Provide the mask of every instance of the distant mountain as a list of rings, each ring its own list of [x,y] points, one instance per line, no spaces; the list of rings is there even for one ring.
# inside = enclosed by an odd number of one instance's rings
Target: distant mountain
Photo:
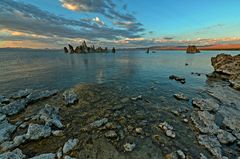
[[[196,46],[200,49],[198,50],[240,50],[240,44],[218,44],[216,45],[212,45]],[[154,46],[149,48],[152,50],[186,50],[187,48],[187,46]]]

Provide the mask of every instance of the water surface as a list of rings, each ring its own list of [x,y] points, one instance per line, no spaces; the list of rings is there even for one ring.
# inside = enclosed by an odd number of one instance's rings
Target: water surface
[[[144,89],[144,87],[152,87],[152,83],[163,90],[170,90],[179,89],[191,90],[196,88],[200,89],[206,86],[206,76],[201,76],[191,75],[191,72],[196,72],[206,74],[213,71],[210,61],[210,58],[221,52],[217,51],[205,51],[200,54],[187,54],[183,51],[159,51],[155,53],[147,54],[142,51],[120,52],[113,54],[65,54],[61,51],[37,50],[0,50],[0,93],[4,95],[11,93],[20,89],[30,88],[37,89],[63,89],[68,88],[80,83],[103,83],[124,86],[134,89]],[[187,83],[182,85],[174,81],[170,81],[168,77],[173,74],[180,76],[186,77]],[[235,54],[239,54],[240,52],[232,52],[228,51],[227,53]],[[185,66],[186,63],[190,65]]]

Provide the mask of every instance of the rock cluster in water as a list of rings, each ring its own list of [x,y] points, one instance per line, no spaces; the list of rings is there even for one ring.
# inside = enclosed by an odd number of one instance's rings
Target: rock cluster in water
[[[225,78],[227,78],[233,87],[234,88],[240,90],[240,55],[232,56],[233,55],[224,54],[220,54],[215,57],[212,57],[211,61],[215,71],[215,76],[221,75],[225,75]]]
[[[89,47],[87,45],[85,41],[83,41],[83,42],[79,47],[78,45],[75,49],[72,45],[69,44],[67,49],[67,47],[64,47],[64,52],[67,53],[72,53],[70,54],[77,53],[107,53],[109,52],[107,47],[103,48],[101,47],[95,48],[95,46],[93,45]],[[115,47],[112,48],[112,53],[115,53],[116,51]]]
[[[200,50],[194,45],[189,45],[187,48],[186,53],[200,53]]]

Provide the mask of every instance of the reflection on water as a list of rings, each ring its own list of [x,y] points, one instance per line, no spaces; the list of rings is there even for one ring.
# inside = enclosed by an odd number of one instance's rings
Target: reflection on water
[[[52,88],[62,89],[70,87],[80,83],[106,83],[127,86],[131,89],[140,87],[151,87],[152,82],[158,83],[157,87],[161,87],[162,90],[179,90],[183,88],[187,90],[191,90],[193,86],[200,89],[205,86],[206,76],[197,76],[191,75],[191,72],[208,73],[212,72],[210,60],[211,57],[219,53],[220,52],[204,52],[200,54],[189,55],[182,51],[160,51],[154,54],[145,54],[144,51],[128,52],[123,52],[116,54],[83,54],[75,55],[65,54],[60,51],[25,51],[21,50],[15,51],[0,50],[0,90],[1,94],[7,94],[20,89],[31,88],[39,89]],[[168,75],[174,74],[186,77],[187,81],[186,85],[179,85],[178,83],[168,80]],[[232,54],[239,54],[239,52],[232,52]],[[185,66],[185,62],[190,65]]]

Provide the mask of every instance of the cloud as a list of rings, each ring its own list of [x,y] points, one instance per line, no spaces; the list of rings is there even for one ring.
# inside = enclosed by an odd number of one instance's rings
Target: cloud
[[[98,17],[96,17],[91,20],[93,21],[100,25],[101,26],[105,25],[104,24],[104,22],[99,19],[101,18]]]
[[[1,0],[0,3],[0,29],[7,29],[13,31],[11,36],[5,37],[6,38],[18,39],[21,37],[17,34],[22,34],[21,38],[33,39],[34,40],[39,40],[39,42],[44,42],[54,41],[52,39],[56,40],[58,37],[59,41],[64,38],[64,41],[71,41],[75,39],[85,39],[89,41],[98,41],[99,39],[107,41],[114,40],[118,40],[124,38],[136,38],[141,36],[140,32],[136,31],[131,28],[125,28],[121,27],[119,28],[106,26],[102,20],[98,16],[90,20],[92,21],[82,20],[66,19],[66,18],[59,16],[43,10],[35,6],[21,2],[13,0]],[[92,3],[86,1],[85,6],[81,6],[81,9],[87,11],[92,11],[98,9],[90,4]],[[80,5],[77,8],[73,5],[68,5],[65,2],[65,7],[71,8],[73,10],[79,10]],[[99,6],[105,6],[107,2],[96,1]],[[107,5],[109,7],[115,7],[115,5],[109,1]],[[36,35],[34,38],[28,35]],[[101,11],[103,7],[99,8],[99,12]],[[113,13],[114,15],[115,17],[117,13]],[[140,28],[139,31],[143,31]],[[139,24],[136,25],[140,26]]]
[[[122,6],[125,12],[121,12],[118,10],[117,9],[117,5],[111,0],[60,0],[60,1],[62,4],[62,6],[70,10],[74,11],[92,13],[98,13],[110,19],[117,19],[123,21],[135,21],[136,19],[133,15],[127,12],[127,5],[125,4]]]

